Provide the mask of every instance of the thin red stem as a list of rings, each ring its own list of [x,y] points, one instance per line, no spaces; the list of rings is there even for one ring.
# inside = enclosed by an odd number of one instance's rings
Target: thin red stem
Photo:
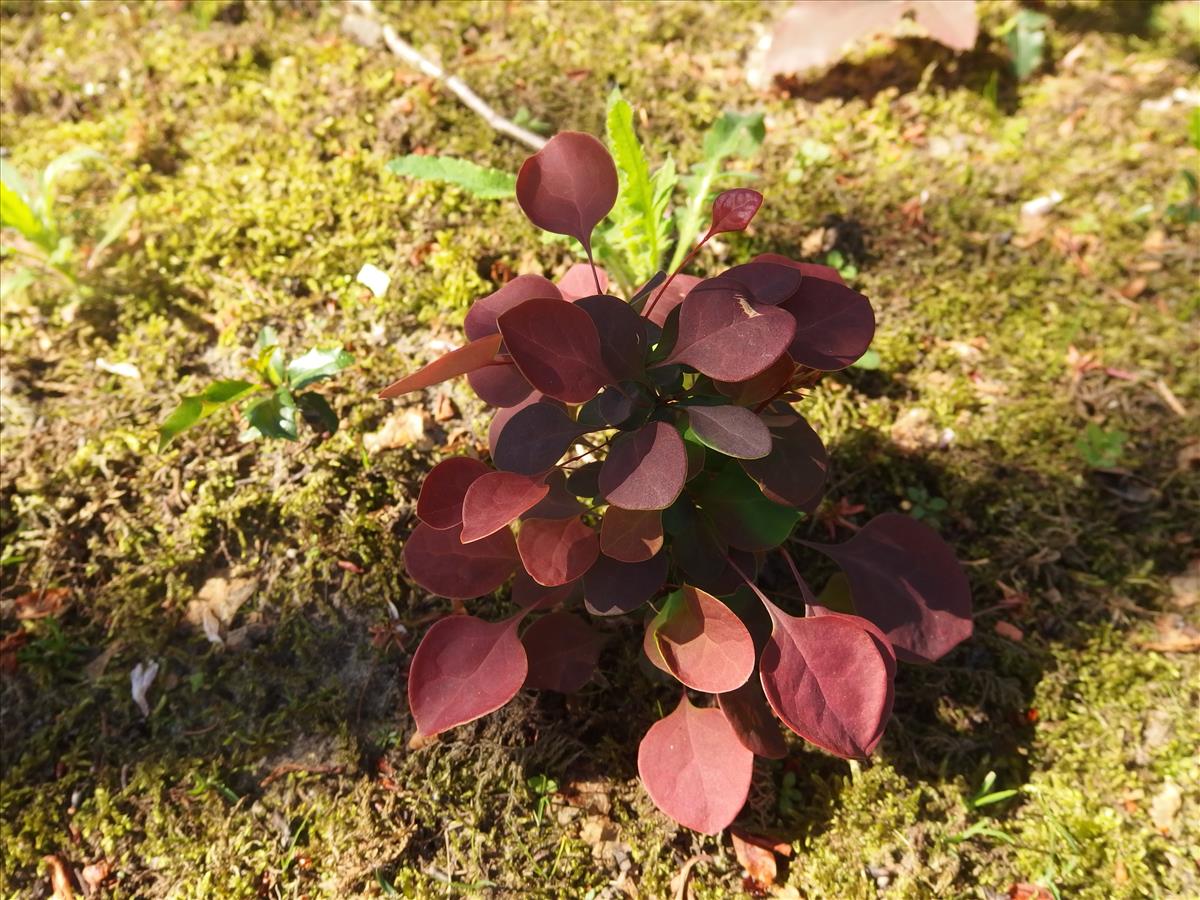
[[[802,594],[809,592],[808,585],[804,582],[792,557],[784,547],[780,546],[778,549],[788,565],[796,581],[798,586],[801,590]]]
[[[592,250],[589,243],[584,243],[584,247],[592,272],[597,294],[603,294],[598,275],[598,271],[593,258]]]
[[[561,468],[566,465],[604,448],[614,440],[618,435],[614,434],[596,446],[588,445],[589,449],[573,457],[558,463],[556,467]]]
[[[770,607],[770,601],[757,585],[752,581],[730,556],[726,553],[725,557],[726,561],[743,580],[746,584],[759,598],[759,599]]]
[[[675,278],[687,265],[695,256],[698,251],[703,247],[711,235],[706,235],[702,241],[693,248],[671,275],[657,293],[646,306],[642,312],[643,317],[648,317],[650,312],[665,292]]]

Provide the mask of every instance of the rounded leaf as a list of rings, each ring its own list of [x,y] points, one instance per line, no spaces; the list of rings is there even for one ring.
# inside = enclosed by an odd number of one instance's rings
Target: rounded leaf
[[[552,587],[548,587],[538,584],[523,570],[519,570],[514,579],[511,591],[511,598],[515,604],[524,609],[535,610],[549,610],[556,606],[567,603],[575,593],[582,593],[582,584],[578,582]]]
[[[474,481],[492,471],[484,462],[468,457],[460,456],[443,460],[428,472],[422,484],[418,498],[416,511],[419,518],[425,523],[436,529],[447,529],[461,525],[463,502],[466,491]]]
[[[535,273],[516,276],[493,293],[478,299],[473,303],[464,320],[464,330],[468,338],[472,340],[499,333],[498,316],[530,299],[564,299],[559,289],[553,282]]]
[[[512,362],[493,364],[475,370],[467,374],[468,383],[478,396],[486,403],[503,409],[518,406],[535,393],[532,387]]]
[[[819,497],[824,487],[829,465],[828,456],[819,437],[802,417],[793,413],[790,408],[786,411],[791,424],[771,427],[772,443],[770,452],[762,458],[741,461],[741,467],[758,485],[766,497],[773,501],[797,508],[805,508]]]
[[[797,368],[791,358],[785,354],[767,369],[750,379],[738,382],[713,381],[718,391],[735,403],[744,406],[756,406],[779,395],[790,382]]]
[[[767,262],[790,267],[799,270],[804,277],[811,277],[844,285],[845,281],[835,268],[819,264],[798,262],[778,254],[766,253],[755,256],[750,263]]]
[[[651,422],[633,433],[622,435],[613,442],[599,472],[599,488],[602,495],[613,505],[632,510],[664,509],[673,503],[682,490],[687,475],[687,458],[682,439],[674,426],[664,422]]]
[[[719,707],[743,744],[756,755],[772,759],[783,759],[787,754],[787,746],[777,720],[766,701],[760,681],[751,677],[745,684],[733,691],[719,694],[717,698]]]
[[[753,770],[753,753],[742,744],[722,712],[715,708],[703,709],[694,707],[685,694],[674,711],[651,726],[639,745],[638,762],[639,775],[648,794],[660,810],[683,826],[705,834],[717,834],[734,821],[746,801]]]
[[[617,172],[611,156],[600,141],[588,134],[577,132],[561,132],[549,140],[544,147],[524,162],[518,175],[516,189],[519,204],[532,223],[545,231],[574,237],[590,250],[590,237],[594,228],[614,206],[618,190]]]
[[[600,291],[604,292],[607,288],[609,283],[608,275],[603,268],[596,266],[593,274],[593,266],[587,263],[576,263],[571,265],[565,274],[558,280],[557,285],[564,299],[573,302],[596,293],[596,281],[598,277]]]
[[[649,560],[637,563],[620,562],[602,554],[583,577],[585,606],[594,615],[617,615],[633,611],[651,599],[665,585],[668,569],[668,560],[666,552],[661,552]]]
[[[533,478],[509,472],[494,471],[482,476],[471,484],[464,497],[463,508],[463,525],[461,537],[464,544],[485,538],[503,529],[547,495],[549,488],[541,478]]]
[[[803,542],[833,559],[848,577],[855,612],[877,626],[892,644],[898,657],[906,661],[921,663],[934,662],[970,636],[973,630],[970,584],[952,549],[931,527],[905,514],[889,513],[875,517],[846,542],[835,545]]]
[[[663,548],[664,537],[660,510],[629,510],[616,506],[609,506],[603,516],[600,533],[600,550],[607,556],[623,562],[640,562],[650,559]]]
[[[489,593],[502,585],[515,571],[519,562],[516,544],[511,531],[503,530],[475,542],[464,544],[461,540],[461,527],[439,530],[421,522],[413,531],[404,545],[403,558],[406,571],[415,582],[430,593],[453,599],[470,599]]]
[[[799,291],[781,305],[795,319],[795,331],[787,352],[796,362],[821,371],[836,371],[851,365],[866,352],[874,335],[875,321],[873,309],[865,296],[845,286],[817,278],[804,279]]]
[[[646,317],[660,328],[664,327],[668,315],[675,309],[680,306],[686,295],[703,280],[698,277],[680,273],[670,280],[662,291],[660,295],[655,295],[654,303]]]
[[[714,200],[712,223],[704,240],[717,234],[744,230],[751,222],[763,202],[763,195],[755,190],[744,188],[736,188],[721,192]]]
[[[753,552],[772,549],[786,541],[800,514],[790,507],[778,504],[767,498],[753,481],[737,466],[729,465],[715,475],[706,473],[695,481],[689,490],[703,511],[710,517],[718,535],[732,547]]]
[[[409,704],[420,735],[432,736],[481,717],[503,706],[518,692],[525,681],[528,667],[526,652],[516,633],[516,621],[489,623],[473,616],[451,616],[438,621],[429,629],[413,657],[409,672],[408,687]]]
[[[708,593],[690,586],[684,586],[681,591],[672,594],[650,626],[666,669],[687,687],[709,693],[735,690],[749,679],[754,670],[755,648],[750,634],[739,618],[722,602]]]
[[[592,398],[600,388],[612,380],[602,360],[598,332],[589,315],[577,305],[553,300],[532,299],[504,313],[498,320],[505,345],[522,374],[536,389],[549,396],[571,404],[583,403]]]
[[[607,372],[617,381],[637,378],[644,370],[647,342],[645,320],[625,301],[611,295],[593,295],[580,298],[576,304],[586,312],[593,322],[599,335],[601,356]]]
[[[772,449],[772,435],[759,416],[745,407],[726,405],[716,406],[694,405],[685,407],[693,433],[705,445],[725,455],[741,459],[756,459],[766,456]]]
[[[757,261],[733,267],[722,273],[719,277],[736,281],[748,289],[752,297],[756,302],[769,305],[777,305],[794,295],[800,287],[803,275],[797,268],[767,261]]]
[[[521,637],[530,663],[524,687],[534,689],[547,689],[571,694],[583,687],[594,675],[603,642],[598,632],[575,615],[565,612],[552,612],[535,621]]]
[[[587,430],[574,422],[561,405],[553,402],[536,402],[520,409],[507,419],[497,435],[492,450],[493,462],[498,469],[526,475],[535,475],[551,468],[560,460],[568,448]]]
[[[547,519],[565,519],[585,513],[588,509],[567,489],[565,472],[559,469],[553,469],[545,479],[549,490],[545,497],[522,515],[522,519],[542,518]]]
[[[540,584],[550,587],[566,584],[583,576],[596,561],[599,555],[599,540],[596,533],[577,516],[569,519],[528,519],[523,522],[517,537],[517,547],[526,572]]]

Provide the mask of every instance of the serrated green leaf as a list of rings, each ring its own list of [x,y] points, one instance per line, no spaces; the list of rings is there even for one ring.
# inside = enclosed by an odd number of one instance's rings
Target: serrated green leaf
[[[286,368],[286,380],[292,390],[299,390],[321,379],[330,377],[353,364],[353,357],[343,349],[339,343],[325,347],[316,347],[290,362]]]
[[[246,409],[245,415],[252,429],[262,436],[273,439],[298,440],[296,419],[297,407],[289,392],[284,388],[280,387],[272,394],[257,401]]]
[[[305,421],[315,430],[331,436],[337,432],[339,423],[337,413],[323,396],[314,392],[307,392],[296,397],[297,405]]]
[[[481,166],[469,161],[448,157],[411,154],[393,159],[387,163],[388,170],[394,173],[422,180],[453,184],[482,199],[503,199],[515,196],[516,176],[493,168]]]

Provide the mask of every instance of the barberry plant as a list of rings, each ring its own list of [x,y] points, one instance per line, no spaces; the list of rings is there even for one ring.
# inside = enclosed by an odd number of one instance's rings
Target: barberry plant
[[[482,399],[499,408],[489,428],[490,461],[463,456],[445,459],[428,472],[416,502],[417,523],[403,549],[411,580],[433,594],[463,601],[508,585],[517,612],[496,623],[469,614],[444,617],[429,629],[410,662],[408,696],[417,731],[429,737],[503,707],[523,688],[577,691],[593,676],[603,647],[599,633],[573,610],[580,604],[591,616],[644,615],[643,651],[652,665],[680,684],[678,705],[646,732],[638,752],[639,775],[656,806],[685,827],[715,834],[735,820],[747,796],[755,755],[779,759],[787,750],[779,723],[826,751],[851,760],[871,755],[891,714],[897,662],[932,663],[971,634],[969,584],[952,551],[928,525],[902,514],[879,515],[842,543],[797,542],[832,559],[840,569],[839,589],[815,597],[784,546],[801,516],[813,513],[821,498],[829,461],[821,440],[795,407],[823,374],[850,366],[869,348],[876,322],[868,298],[846,286],[835,270],[766,253],[705,280],[679,272],[714,235],[746,229],[764,200],[759,192],[737,187],[715,197],[710,226],[668,279],[661,271],[627,301],[605,292],[606,276],[596,266],[575,266],[558,285],[538,275],[520,275],[473,305],[465,319],[466,344],[383,389],[381,397],[395,397],[464,374]],[[590,259],[593,230],[618,199],[618,171],[602,143],[587,134],[565,132],[524,162],[515,185],[519,205],[536,227],[577,239]],[[765,554],[781,552],[795,577],[802,608],[789,612],[755,585]]]

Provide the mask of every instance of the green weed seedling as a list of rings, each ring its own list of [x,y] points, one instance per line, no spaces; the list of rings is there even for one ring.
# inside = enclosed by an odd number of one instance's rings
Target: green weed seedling
[[[246,441],[261,438],[298,440],[298,425],[301,418],[320,434],[331,435],[338,429],[337,413],[323,396],[313,391],[301,391],[312,384],[331,377],[353,364],[353,357],[338,344],[320,345],[289,361],[285,357],[274,329],[265,326],[261,331],[254,347],[254,356],[246,363],[255,380],[232,379],[215,381],[198,394],[186,396],[159,427],[159,448],[160,452],[181,432],[225,409],[235,409],[244,401],[249,401],[241,412],[249,424],[240,437]]]
[[[550,802],[551,797],[558,791],[558,785],[556,781],[543,774],[538,774],[527,779],[526,784],[536,799],[534,813],[534,818],[537,825],[541,826],[543,816]]]
[[[1089,468],[1100,469],[1115,467],[1120,461],[1128,435],[1125,431],[1117,430],[1106,430],[1093,423],[1089,423],[1075,444],[1082,458]]]

